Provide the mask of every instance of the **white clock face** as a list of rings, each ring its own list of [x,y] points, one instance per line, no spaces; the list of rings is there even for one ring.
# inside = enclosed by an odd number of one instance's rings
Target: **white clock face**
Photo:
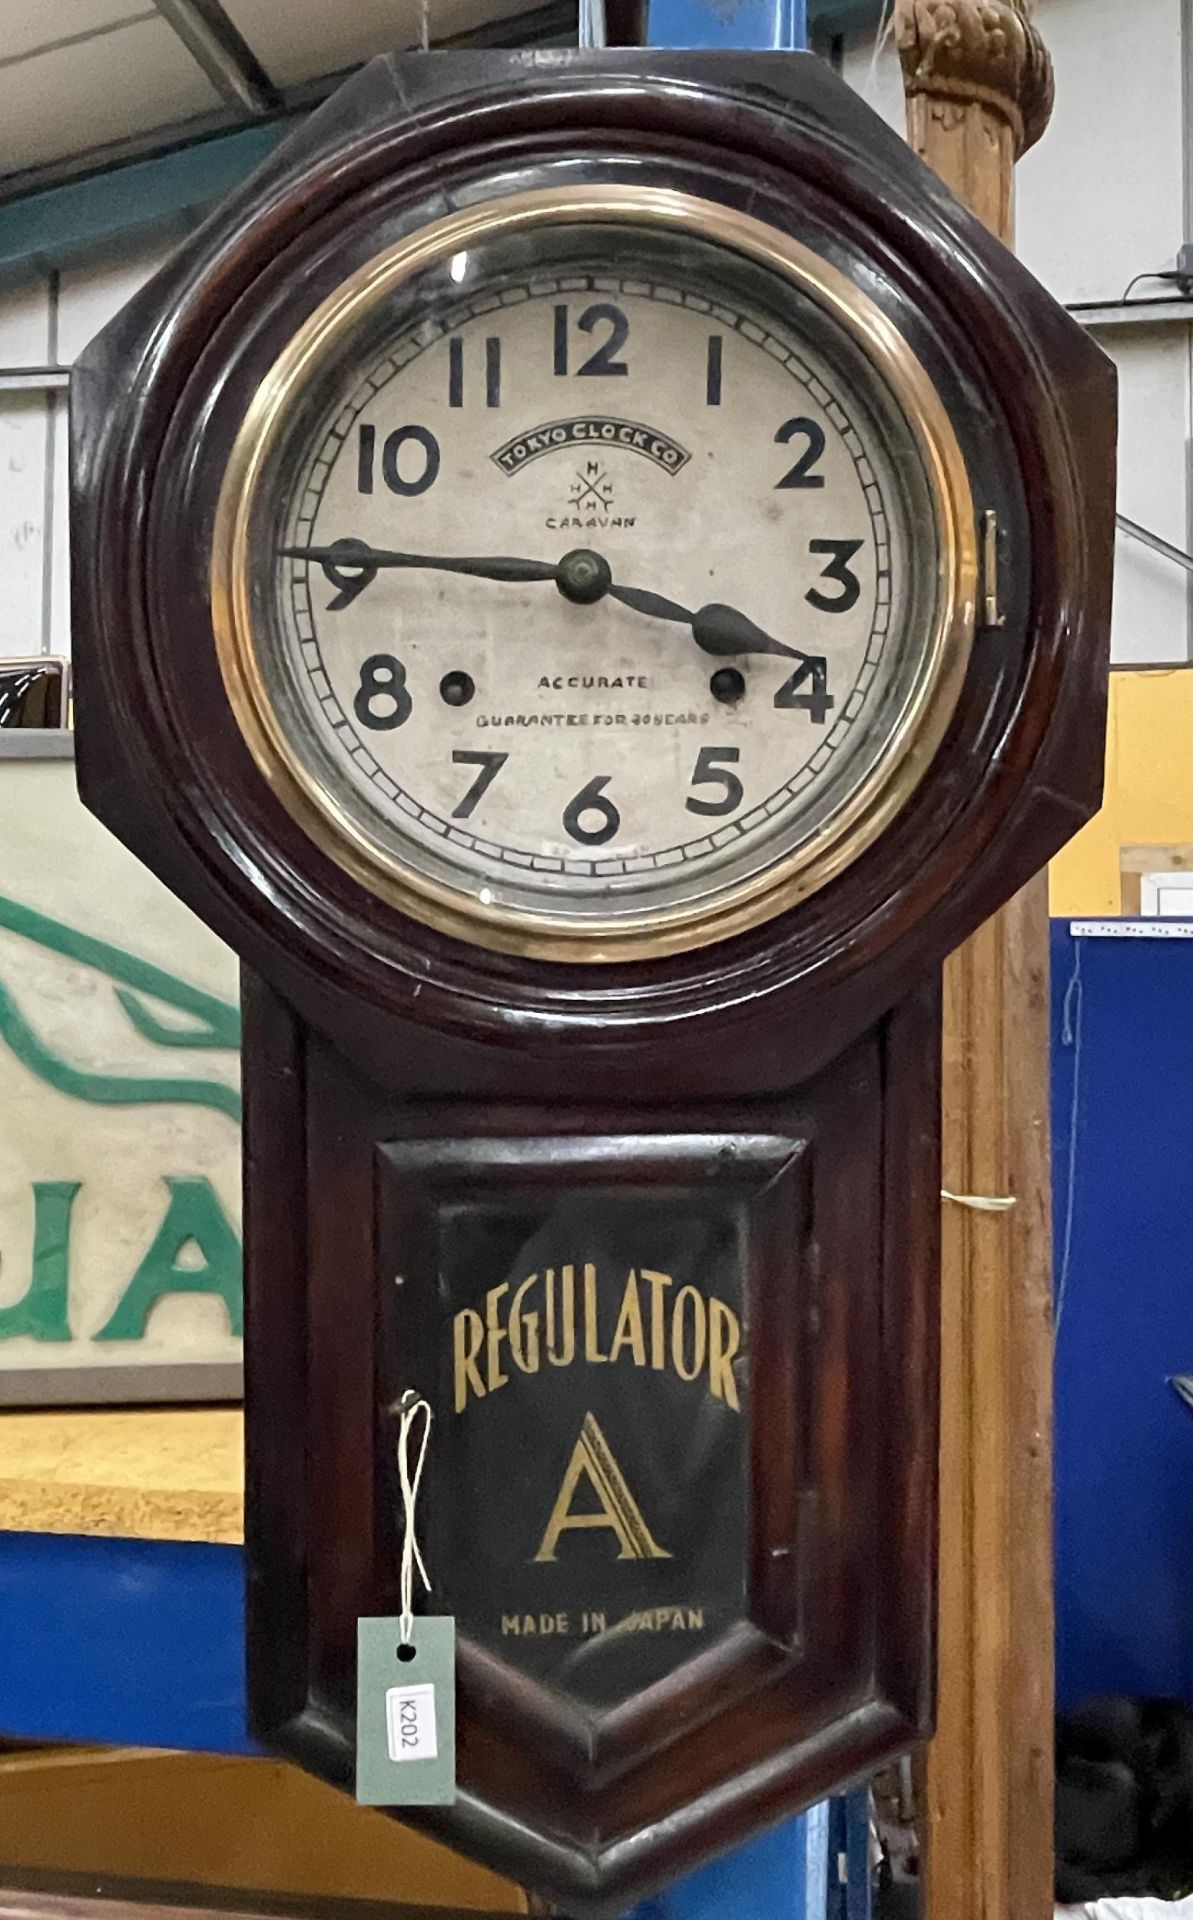
[[[754,889],[841,823],[900,740],[939,634],[937,525],[918,440],[880,375],[824,303],[736,252],[664,230],[574,223],[456,248],[337,335],[274,438],[248,541],[252,642],[276,735],[356,847],[486,927],[587,935],[695,920]]]

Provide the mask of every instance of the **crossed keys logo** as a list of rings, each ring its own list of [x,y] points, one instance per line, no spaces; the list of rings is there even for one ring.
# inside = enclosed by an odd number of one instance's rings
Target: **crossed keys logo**
[[[569,503],[576,508],[590,507],[604,511],[612,508],[614,496],[613,483],[598,461],[588,461],[583,471],[577,471],[575,481],[569,493]]]

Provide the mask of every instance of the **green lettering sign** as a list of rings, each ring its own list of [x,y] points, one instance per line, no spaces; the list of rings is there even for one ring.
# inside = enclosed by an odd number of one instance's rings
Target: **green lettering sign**
[[[211,1293],[222,1297],[232,1333],[240,1337],[243,1329],[242,1268],[240,1242],[208,1178],[178,1179],[166,1179],[171,1201],[158,1232],[107,1323],[95,1335],[96,1340],[137,1340],[144,1336],[148,1319],[157,1302],[170,1294]],[[180,1265],[183,1250],[194,1247],[200,1255],[201,1265]]]
[[[69,1243],[71,1210],[81,1182],[34,1182],[34,1238],[31,1284],[22,1299],[0,1309],[0,1340],[25,1336],[44,1342],[68,1342],[72,1338],[67,1315],[69,1272]]]

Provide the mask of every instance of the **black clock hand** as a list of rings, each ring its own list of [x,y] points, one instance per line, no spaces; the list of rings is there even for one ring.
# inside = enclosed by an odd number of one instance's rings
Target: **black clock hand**
[[[774,639],[737,610],[726,605],[710,604],[693,612],[664,597],[649,591],[613,585],[608,588],[609,596],[643,614],[689,626],[697,645],[706,653],[727,657],[749,654],[767,654],[802,660],[809,656]]]
[[[504,582],[555,581],[559,569],[551,563],[500,557],[484,558],[431,556],[371,548],[366,542],[346,537],[325,546],[292,546],[279,549],[281,556],[318,562],[330,583],[338,589],[337,598],[329,603],[329,610],[341,610],[372,584],[381,569],[426,569],[450,572]]]
[[[554,582],[564,596],[578,603],[591,603],[607,595],[639,613],[688,627],[698,647],[719,658],[752,654],[776,655],[801,661],[809,656],[774,639],[738,610],[715,602],[694,612],[660,594],[614,584],[609,566],[602,556],[583,549],[571,551],[558,564],[503,556],[477,557],[429,556],[375,548],[355,538],[344,538],[325,546],[287,547],[280,550],[282,557],[303,558],[320,564],[328,580],[339,590],[328,610],[341,610],[372,583],[381,569],[432,569],[506,583]]]
[[[700,647],[708,653],[729,656],[746,653],[777,655],[801,661],[807,660],[811,656],[774,639],[737,609],[721,604],[710,604],[698,610],[692,617],[693,636]]]

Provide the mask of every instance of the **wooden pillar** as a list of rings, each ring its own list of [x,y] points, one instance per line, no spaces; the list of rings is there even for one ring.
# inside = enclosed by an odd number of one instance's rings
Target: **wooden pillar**
[[[1015,1199],[1006,1211],[982,1211],[944,1201],[941,1479],[939,1731],[926,1756],[925,1920],[1047,1920],[1053,1909],[1053,1644],[1051,1486],[1051,1227],[1048,1104],[1049,1043],[1047,891],[1043,874],[953,957],[946,970],[944,1046],[944,1187],[949,1194]],[[1052,67],[1025,0],[895,0],[895,26],[908,103],[909,138],[918,152],[1002,239],[1013,238],[1013,165],[1046,128],[1052,105]]]

